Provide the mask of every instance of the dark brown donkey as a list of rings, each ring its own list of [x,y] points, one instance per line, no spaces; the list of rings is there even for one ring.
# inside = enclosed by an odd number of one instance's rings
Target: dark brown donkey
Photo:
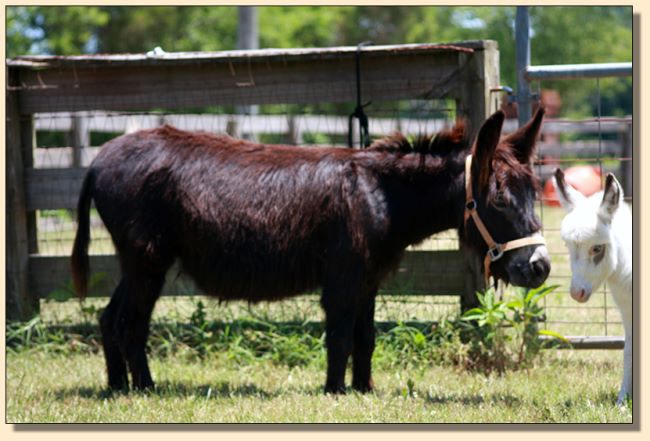
[[[445,229],[457,228],[462,241],[484,256],[487,247],[471,219],[464,225],[465,186],[465,158],[472,152],[472,182],[480,216],[496,241],[503,242],[531,235],[540,228],[533,206],[538,186],[530,165],[543,114],[540,110],[527,126],[500,140],[504,114],[497,111],[483,125],[472,148],[461,123],[435,137],[421,137],[411,143],[400,134],[377,141],[366,150],[261,145],[220,135],[184,132],[168,126],[125,135],[107,142],[89,168],[78,203],[78,229],[72,256],[72,272],[76,290],[82,297],[86,293],[88,277],[89,210],[92,199],[114,242],[121,265],[122,278],[100,320],[110,389],[128,389],[127,365],[135,389],[153,387],[145,350],[151,315],[169,269],[176,259],[204,292],[223,300],[240,299],[252,302],[282,299],[322,287],[321,303],[326,315],[327,375],[325,391],[336,393],[344,392],[346,363],[351,354],[353,361],[352,388],[361,391],[372,391],[371,358],[374,348],[374,307],[377,290],[384,277],[396,268],[406,247]],[[537,245],[516,249],[490,265],[493,276],[514,284],[532,287],[542,284],[551,269],[547,254]]]

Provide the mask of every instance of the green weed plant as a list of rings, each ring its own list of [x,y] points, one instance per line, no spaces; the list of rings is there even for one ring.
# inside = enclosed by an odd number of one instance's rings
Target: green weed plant
[[[460,319],[464,325],[464,336],[469,345],[466,362],[466,367],[490,373],[494,372],[501,374],[509,370],[529,367],[537,356],[543,344],[540,336],[552,337],[547,341],[559,340],[566,343],[566,338],[556,332],[546,329],[539,329],[539,323],[546,319],[541,301],[556,289],[559,285],[543,286],[533,289],[516,288],[512,299],[497,299],[493,288],[477,294],[480,305],[465,312]]]

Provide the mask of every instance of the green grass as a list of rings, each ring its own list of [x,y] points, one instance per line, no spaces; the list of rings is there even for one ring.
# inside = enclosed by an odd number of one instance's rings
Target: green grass
[[[345,396],[335,397],[323,395],[326,359],[323,338],[322,317],[315,297],[304,297],[290,301],[252,306],[235,302],[221,305],[206,298],[164,298],[156,307],[149,346],[150,362],[157,388],[154,392],[107,395],[105,388],[105,370],[96,321],[84,322],[75,301],[44,303],[42,317],[19,333],[14,325],[8,329],[7,376],[7,423],[81,422],[313,422],[536,423],[631,423],[631,411],[614,405],[622,368],[622,351],[543,350],[531,368],[508,372],[501,376],[466,371],[452,361],[462,349],[453,342],[435,340],[425,324],[416,329],[402,325],[387,331],[379,331],[373,365],[377,393],[361,395],[351,391]],[[378,306],[378,320],[409,319],[413,305],[388,300]],[[439,307],[448,308],[452,303],[440,302]],[[95,299],[92,304],[102,305],[104,301]]]
[[[567,351],[547,352],[542,363],[534,369],[510,373],[501,377],[461,372],[449,367],[428,364],[410,368],[394,369],[376,368],[374,374],[377,390],[375,394],[361,395],[354,392],[338,397],[323,395],[324,369],[317,363],[292,368],[264,359],[242,364],[219,352],[202,359],[181,355],[151,359],[152,372],[157,381],[155,392],[108,395],[104,392],[104,364],[102,354],[57,354],[44,351],[19,353],[9,353],[7,358],[6,409],[7,423],[81,422],[94,423],[175,422],[179,423],[324,422],[497,423],[631,423],[631,410],[617,408],[614,403],[618,380],[620,355],[618,351],[605,352]]]

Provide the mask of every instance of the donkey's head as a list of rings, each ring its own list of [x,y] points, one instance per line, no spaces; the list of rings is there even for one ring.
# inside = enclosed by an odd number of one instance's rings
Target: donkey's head
[[[508,136],[501,138],[501,131],[505,115],[499,111],[489,117],[480,129],[475,143],[472,149],[471,180],[471,190],[475,203],[476,213],[493,239],[498,244],[505,244],[518,239],[539,237],[540,223],[535,213],[534,206],[539,186],[532,169],[536,141],[542,122],[544,111],[540,108],[532,119],[527,124]],[[495,278],[518,286],[529,287],[537,287],[545,281],[550,271],[550,261],[546,247],[538,242],[517,247],[498,256],[498,245],[488,268]],[[482,255],[486,255],[489,249],[483,234],[478,229],[476,220],[473,215],[467,219],[464,228],[463,240]],[[535,242],[534,238],[525,242]]]
[[[572,275],[570,290],[572,298],[579,302],[586,302],[594,291],[608,278],[617,267],[618,245],[613,235],[612,224],[615,215],[622,204],[623,194],[621,187],[612,174],[607,174],[604,191],[593,195],[588,198],[566,183],[562,170],[556,169],[554,182],[559,199],[567,214],[561,225],[561,235],[569,250]]]

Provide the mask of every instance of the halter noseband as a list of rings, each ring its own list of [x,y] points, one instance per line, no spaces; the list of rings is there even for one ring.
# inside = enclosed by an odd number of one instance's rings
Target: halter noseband
[[[472,159],[471,154],[466,157],[465,168],[466,202],[465,205],[464,218],[465,226],[470,215],[484,240],[488,246],[488,250],[484,259],[484,270],[486,285],[487,288],[490,275],[490,264],[495,261],[499,260],[505,252],[515,249],[530,245],[546,245],[545,239],[541,236],[530,236],[506,242],[502,244],[495,242],[480,218],[476,209],[477,205],[472,193],[471,165]]]

